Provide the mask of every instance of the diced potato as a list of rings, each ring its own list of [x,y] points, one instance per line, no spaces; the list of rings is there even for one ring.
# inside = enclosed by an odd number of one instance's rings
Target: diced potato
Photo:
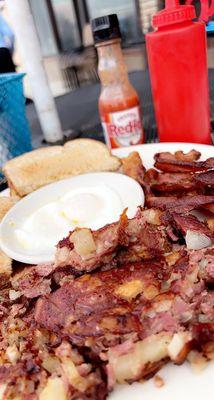
[[[147,223],[154,225],[161,225],[161,217],[163,213],[161,210],[155,209],[148,209],[143,211],[143,215]]]
[[[109,365],[115,377],[116,382],[121,383],[130,380],[138,379],[143,372],[144,366],[145,368],[148,363],[152,364],[160,361],[168,356],[168,346],[171,341],[172,337],[171,333],[162,333],[153,335],[141,341],[136,342],[132,351],[131,350],[128,354],[118,355],[110,349],[108,353],[109,355]]]
[[[42,391],[39,396],[39,400],[68,400],[67,390],[63,381],[61,378],[57,377],[52,378],[50,377],[47,382],[46,386],[45,387]]]
[[[87,388],[88,384],[87,379],[81,376],[80,375],[77,369],[72,360],[67,357],[62,357],[62,368],[69,383],[75,388],[81,392],[84,392]]]
[[[176,262],[180,257],[180,253],[179,251],[175,251],[165,256],[166,261],[169,266],[171,266],[175,264]]]
[[[186,344],[191,340],[191,336],[189,333],[185,332],[180,332],[175,334],[174,333],[172,340],[169,345],[168,348],[168,354],[171,359],[172,360],[178,362],[179,362],[179,356],[186,347]]]
[[[74,244],[74,247],[77,253],[84,259],[90,258],[91,254],[92,254],[96,251],[96,247],[93,236],[91,230],[86,228],[81,228],[83,229],[78,229],[73,232],[70,237],[70,241]]]
[[[208,226],[210,230],[214,233],[214,218],[211,218],[206,221]]]
[[[193,371],[196,373],[200,373],[201,371],[207,367],[208,362],[207,358],[204,357],[203,354],[202,354],[195,350],[192,350],[188,355],[187,360],[188,358],[188,362],[189,361]]]
[[[133,281],[126,282],[121,285],[117,288],[116,287],[115,294],[118,296],[126,300],[130,301],[136,297],[138,295],[143,292],[144,287],[144,283],[142,281],[138,280],[131,280]]]
[[[151,284],[151,285],[146,286],[143,292],[144,297],[149,300],[153,299],[155,297],[159,294],[159,292],[158,288],[154,285]]]
[[[0,400],[3,400],[4,393],[7,387],[7,384],[0,384]]]
[[[60,362],[57,357],[52,356],[48,356],[46,357],[45,357],[42,363],[42,367],[47,370],[50,374],[58,371],[60,367]]]
[[[11,345],[13,346],[8,346],[6,350],[6,356],[9,362],[12,362],[10,363],[15,364],[19,358],[20,356],[20,354],[17,348],[16,344]]]

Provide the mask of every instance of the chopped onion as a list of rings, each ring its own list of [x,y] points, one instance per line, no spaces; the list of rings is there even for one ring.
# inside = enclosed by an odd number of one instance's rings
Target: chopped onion
[[[15,344],[11,345],[13,346],[8,346],[6,350],[6,355],[8,360],[13,364],[15,364],[19,358],[20,356],[20,354]]]
[[[170,356],[171,360],[176,361],[177,358],[183,349],[187,342],[189,342],[191,338],[189,334],[185,332],[181,332],[174,334],[174,335],[168,347],[168,355]]]
[[[12,290],[12,288],[9,292],[9,297],[11,301],[13,301],[20,297],[21,295],[22,294],[18,291]]]
[[[210,319],[207,315],[203,314],[199,314],[198,319],[200,323],[209,323],[210,321]]]
[[[186,234],[186,239],[185,237],[187,248],[193,250],[199,250],[208,247],[212,245],[212,240],[205,235],[195,231],[188,230]]]
[[[146,222],[153,225],[161,225],[161,220],[160,218],[163,212],[157,209],[148,209],[143,211],[143,217],[144,217]]]
[[[60,366],[60,362],[57,358],[57,357],[52,356],[48,356],[43,360],[42,365],[42,367],[45,369],[51,374],[58,371],[56,370],[59,370]]]

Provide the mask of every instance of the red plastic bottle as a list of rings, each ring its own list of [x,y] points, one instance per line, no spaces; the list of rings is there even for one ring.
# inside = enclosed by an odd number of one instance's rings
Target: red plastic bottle
[[[200,22],[193,22],[195,15],[195,10],[193,6],[181,6],[178,0],[166,0],[166,8],[153,17],[153,25],[156,29],[153,33],[148,33],[146,39],[150,71],[154,104],[159,136],[160,141],[176,142],[189,142],[211,144],[208,79],[206,47],[206,35],[204,23]]]

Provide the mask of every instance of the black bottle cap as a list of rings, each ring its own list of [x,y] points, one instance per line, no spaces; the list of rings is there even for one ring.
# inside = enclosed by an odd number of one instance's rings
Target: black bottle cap
[[[111,15],[99,17],[92,20],[91,23],[93,34],[95,44],[100,42],[105,41],[111,40],[117,38],[121,38],[121,34],[119,24],[118,18],[116,14],[111,14]]]

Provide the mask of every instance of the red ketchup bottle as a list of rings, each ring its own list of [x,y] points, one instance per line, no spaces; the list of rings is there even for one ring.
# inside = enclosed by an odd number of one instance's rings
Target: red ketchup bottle
[[[115,148],[128,146],[143,143],[144,138],[142,125],[139,96],[129,81],[128,75],[121,48],[121,37],[118,19],[116,14],[111,15],[97,18],[92,21],[92,27],[95,44],[98,52],[99,61],[98,66],[98,72],[101,82],[101,93],[99,99],[99,111],[101,119],[106,142],[110,148]]]
[[[193,22],[195,15],[195,10],[193,6],[181,6],[178,0],[166,0],[166,8],[153,17],[153,25],[156,30],[147,34],[146,39],[154,103],[159,136],[159,141],[178,142],[187,142],[211,144],[209,102],[208,79],[206,45],[206,33],[204,23],[200,22]]]

